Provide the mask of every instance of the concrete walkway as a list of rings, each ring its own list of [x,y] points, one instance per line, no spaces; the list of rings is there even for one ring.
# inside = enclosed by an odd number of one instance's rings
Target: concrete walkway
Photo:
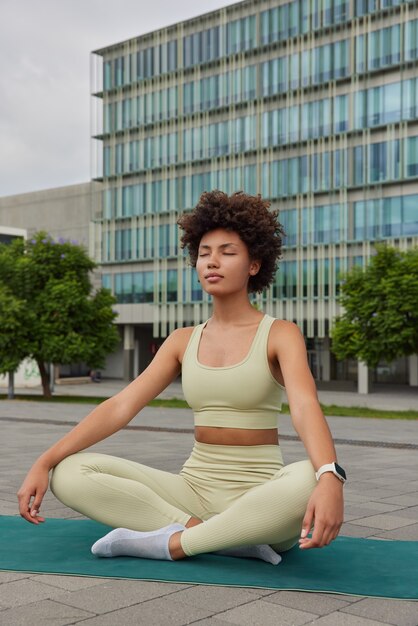
[[[61,626],[75,624],[90,626],[171,626],[193,624],[270,626],[314,624],[322,626],[372,626],[382,624],[401,626],[418,626],[418,602],[375,599],[341,595],[252,589],[229,588],[64,576],[0,573],[0,626]],[[341,535],[400,540],[418,540],[418,475],[417,471],[418,421],[329,417],[328,421],[335,438],[339,461],[347,469],[349,480],[345,487],[345,521]],[[0,401],[0,421],[2,452],[0,459],[0,515],[17,515],[15,494],[27,470],[36,457],[92,409],[91,405],[41,403],[34,401]],[[164,409],[147,407],[131,422],[130,426],[94,448],[99,451],[128,458],[177,473],[193,445],[192,415],[189,409]],[[280,421],[281,441],[286,464],[304,458],[306,454],[293,429],[289,416],[283,415]],[[49,492],[44,499],[43,513],[46,517],[77,518],[82,517],[63,506]],[[106,396],[120,390],[120,383],[106,382],[72,389],[79,396],[83,387],[86,394]],[[386,407],[399,406],[402,397],[385,391]],[[351,402],[357,405],[364,404],[352,393]],[[166,393],[178,396],[178,387],[172,387]],[[326,400],[330,404],[343,402]]]
[[[375,385],[371,394],[359,394],[355,391],[354,384],[333,382],[327,383],[318,383],[318,395],[321,403],[328,405],[351,406],[357,406],[391,410],[418,410],[418,387],[411,387],[404,385]],[[125,387],[128,383],[119,379],[104,379],[101,383],[63,384],[55,384],[54,395],[72,395],[109,397],[117,393]],[[175,398],[184,399],[180,378],[168,387],[159,397],[164,398]],[[15,393],[20,393],[42,395],[41,387],[34,388],[16,388]],[[1,393],[7,393],[7,389],[1,389]]]

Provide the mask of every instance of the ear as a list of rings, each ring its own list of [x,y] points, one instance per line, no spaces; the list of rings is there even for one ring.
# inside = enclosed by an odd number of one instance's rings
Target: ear
[[[253,260],[255,261],[251,261],[250,265],[249,274],[252,276],[256,275],[259,271],[261,266],[261,261],[257,260]]]

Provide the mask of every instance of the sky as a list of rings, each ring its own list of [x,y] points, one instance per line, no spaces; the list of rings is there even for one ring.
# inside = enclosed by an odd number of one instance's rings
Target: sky
[[[92,51],[196,16],[233,3],[225,0],[153,0],[149,3],[144,0],[17,0],[0,0],[0,197],[90,181],[91,176],[90,159],[90,57]]]

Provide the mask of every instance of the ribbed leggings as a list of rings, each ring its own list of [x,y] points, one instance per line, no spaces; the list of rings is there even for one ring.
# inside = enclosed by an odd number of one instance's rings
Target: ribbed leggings
[[[305,460],[284,466],[279,445],[248,446],[221,446],[195,442],[192,453],[178,475],[146,466],[133,461],[93,452],[81,453],[69,456],[56,466],[51,477],[51,488],[56,497],[66,505],[90,518],[114,527],[122,527],[142,531],[151,531],[175,522],[185,525],[192,516],[205,522],[185,530],[181,536],[182,548],[187,556],[244,545],[271,544],[277,552],[286,551],[297,543],[308,500],[317,483],[311,461]]]

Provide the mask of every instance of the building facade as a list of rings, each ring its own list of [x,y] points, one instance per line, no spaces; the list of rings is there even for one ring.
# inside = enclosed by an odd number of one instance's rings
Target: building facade
[[[94,248],[90,241],[90,231],[89,226],[94,217],[94,209],[97,205],[95,194],[101,195],[101,185],[92,181],[55,188],[47,189],[0,197],[0,219],[1,233],[7,232],[7,227],[25,229],[28,236],[32,235],[35,231],[46,230],[55,240],[60,238],[76,242],[83,246],[93,254]]]
[[[97,196],[92,244],[97,262],[101,263],[103,284],[111,289],[118,299],[119,322],[124,328],[125,377],[133,377],[150,359],[161,341],[174,327],[199,323],[210,316],[210,303],[178,243],[177,219],[180,213],[193,207],[204,190],[219,188],[228,193],[240,190],[267,198],[279,212],[287,234],[284,257],[274,284],[256,300],[261,308],[273,316],[295,321],[306,336],[311,367],[317,380],[359,379],[361,389],[367,389],[365,368],[350,362],[337,363],[330,352],[329,330],[339,310],[337,300],[341,275],[355,264],[366,265],[377,241],[386,241],[403,249],[418,245],[418,3],[389,0],[249,0],[101,49],[92,54],[93,133],[94,179],[102,183],[102,194]],[[373,374],[375,381],[418,384],[417,356],[380,367]]]

